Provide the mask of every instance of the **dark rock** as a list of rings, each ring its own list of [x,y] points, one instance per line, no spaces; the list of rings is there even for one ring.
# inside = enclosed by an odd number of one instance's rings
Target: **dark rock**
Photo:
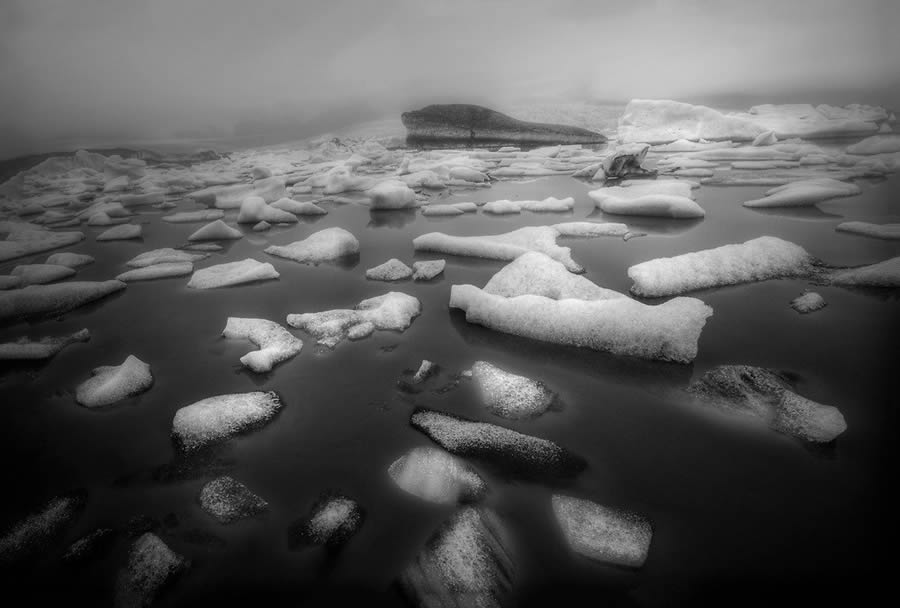
[[[607,140],[603,135],[577,127],[562,125],[521,121],[496,111],[481,106],[465,104],[440,104],[428,106],[420,110],[405,112],[401,115],[402,122],[407,129],[407,140],[472,140],[578,144],[602,143]]]

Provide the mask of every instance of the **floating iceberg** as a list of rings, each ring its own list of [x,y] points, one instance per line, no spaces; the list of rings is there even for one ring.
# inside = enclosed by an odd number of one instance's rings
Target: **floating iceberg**
[[[26,338],[22,338],[15,342],[0,343],[0,360],[39,360],[51,358],[63,349],[73,343],[84,342],[90,340],[90,333],[86,328],[72,334],[61,337],[46,337],[39,340],[33,341]]]
[[[287,322],[290,326],[301,329],[314,336],[320,344],[333,347],[346,337],[354,340],[366,337],[376,330],[388,330],[403,331],[411,325],[413,319],[421,313],[421,305],[417,298],[398,292],[390,292],[381,296],[363,300],[353,310],[339,309],[317,313],[291,314],[287,315]]]
[[[57,539],[74,519],[84,505],[84,497],[76,494],[53,498],[42,509],[26,517],[0,536],[0,567],[32,558],[46,550],[52,541]]]
[[[286,196],[285,181],[279,177],[271,177],[255,181],[251,184],[238,184],[222,186],[215,186],[190,193],[189,197],[199,201],[212,200],[215,207],[219,209],[237,209],[248,196],[257,196],[268,202],[273,202]]]
[[[265,263],[249,258],[244,260],[211,266],[194,272],[187,286],[196,289],[209,289],[237,285],[259,281],[277,279],[280,275],[270,263]]]
[[[423,207],[422,214],[426,216],[453,216],[476,211],[478,206],[474,203],[465,202],[461,203],[439,204],[433,204]]]
[[[202,227],[193,233],[188,237],[188,241],[193,242],[197,241],[218,240],[233,240],[242,238],[243,235],[240,230],[227,225],[224,221],[218,219]]]
[[[635,282],[630,291],[636,295],[644,297],[660,297],[674,295],[696,290],[778,278],[807,276],[812,272],[811,265],[814,259],[802,247],[775,237],[764,236],[739,244],[732,244],[673,257],[656,259],[638,264],[628,269],[628,276]]]
[[[834,270],[824,274],[821,280],[829,284],[854,287],[900,287],[900,256],[879,263],[855,268]]]
[[[444,259],[436,260],[420,261],[414,262],[412,267],[413,273],[412,278],[416,281],[428,281],[433,279],[439,275],[444,271],[446,264]]]
[[[242,224],[254,224],[263,221],[270,223],[297,223],[297,217],[293,214],[271,206],[267,204],[263,198],[256,196],[249,196],[243,200],[238,214],[237,223]]]
[[[484,213],[503,214],[512,214],[519,213],[523,210],[535,212],[561,212],[573,210],[574,204],[574,198],[570,197],[562,199],[558,199],[554,197],[549,197],[543,200],[525,200],[521,201],[501,200],[486,203],[483,207]]]
[[[539,251],[564,264],[570,272],[581,273],[585,270],[572,259],[570,248],[557,246],[556,240],[560,233],[557,229],[549,226],[526,227],[504,234],[484,236],[453,236],[437,232],[428,233],[415,238],[413,244],[416,251],[432,251],[454,255],[477,257],[501,260],[512,260],[529,251]]]
[[[77,272],[72,268],[67,266],[51,264],[29,264],[27,265],[20,265],[13,268],[11,275],[21,278],[20,285],[24,286],[29,285],[50,283],[64,279],[74,275]]]
[[[263,250],[268,254],[302,263],[317,264],[328,261],[332,261],[347,256],[359,254],[359,242],[353,234],[342,228],[333,227],[316,232],[303,240],[294,242],[286,246],[271,246]]]
[[[37,317],[62,314],[125,288],[125,283],[114,280],[101,282],[70,282],[55,284],[30,286],[10,292],[0,293],[0,323],[8,323],[12,321]]]
[[[487,491],[485,483],[473,468],[460,459],[442,450],[431,447],[415,447],[391,464],[388,471],[391,478],[401,489],[426,501],[442,504],[454,504],[461,501],[477,500]]]
[[[629,231],[627,225],[621,223],[603,222],[599,223],[583,221],[556,224],[552,226],[563,236],[568,237],[586,237],[590,238],[602,236],[625,236]]]
[[[337,548],[349,540],[362,525],[365,515],[363,510],[355,500],[345,496],[334,494],[327,494],[319,499],[313,507],[309,516],[303,520],[294,523],[288,530],[289,548],[296,548],[305,544],[327,545],[333,548]]]
[[[896,240],[900,239],[900,223],[884,224],[877,224],[865,222],[854,221],[839,224],[836,228],[837,231],[845,232],[874,238],[888,240]]]
[[[103,366],[95,368],[92,372],[92,377],[77,387],[76,391],[76,401],[83,406],[92,408],[106,406],[146,391],[151,387],[153,380],[149,365],[130,354],[121,365],[113,366]]]
[[[800,296],[791,301],[790,305],[793,309],[802,314],[813,312],[825,307],[827,304],[823,297],[819,293],[807,291]]]
[[[620,566],[639,568],[645,563],[648,554],[652,536],[651,524],[641,516],[603,506],[587,500],[559,495],[552,495],[552,505],[555,517],[569,545],[574,551],[591,559]]]
[[[268,503],[263,499],[251,491],[243,484],[228,476],[223,476],[210,481],[202,487],[199,499],[201,507],[220,523],[227,524],[259,514],[268,509]]]
[[[80,254],[68,252],[51,254],[46,260],[46,264],[67,266],[71,268],[75,268],[92,263],[96,260],[91,256],[86,254]]]
[[[861,189],[857,185],[829,178],[820,178],[793,182],[767,190],[765,197],[744,202],[745,207],[763,208],[809,206],[835,198],[853,196],[861,193]]]
[[[472,367],[472,381],[476,386],[487,409],[498,416],[511,419],[531,418],[542,414],[552,405],[557,396],[541,382],[507,372],[485,361],[476,361]]]
[[[189,563],[184,557],[174,552],[157,536],[151,532],[147,532],[138,538],[131,547],[126,565],[120,572],[117,579],[115,603],[116,608],[143,608],[151,605],[161,590],[188,567]]]
[[[240,358],[241,363],[257,373],[268,372],[277,364],[295,356],[301,351],[303,343],[280,325],[274,322],[263,319],[228,317],[223,334],[226,338],[239,338],[248,339],[260,348],[259,350],[248,353]]]
[[[190,451],[223,441],[269,422],[283,405],[275,392],[270,391],[229,394],[210,397],[181,408],[176,413],[173,420],[173,434],[184,451]]]
[[[123,224],[109,229],[100,234],[96,238],[97,241],[127,240],[141,238],[142,234],[142,228],[140,225],[128,224]]]
[[[224,211],[217,209],[208,209],[189,212],[180,212],[167,216],[163,216],[161,220],[171,223],[183,223],[206,222],[210,222],[224,217]]]
[[[371,201],[371,209],[399,209],[412,207],[416,206],[416,201],[415,192],[407,186],[405,182],[394,180],[386,180],[378,184],[367,191]]]
[[[128,283],[132,282],[161,279],[164,278],[173,278],[188,275],[193,272],[193,264],[190,262],[164,262],[130,270],[116,276],[116,280]]]
[[[375,267],[366,270],[366,277],[371,280],[386,281],[394,281],[407,279],[412,276],[413,270],[401,261],[394,257],[386,262]]]
[[[273,208],[288,212],[297,215],[310,216],[323,215],[328,214],[326,210],[311,202],[299,202],[289,198],[282,198],[270,205]]]
[[[689,184],[674,180],[658,180],[637,185],[608,187],[590,191],[589,195],[599,209],[606,213],[618,215],[657,216],[680,219],[704,217],[705,212],[692,198],[691,188]]]
[[[683,140],[695,141],[702,140],[720,140],[751,141],[767,130],[745,118],[727,115],[708,107],[666,100],[654,100],[634,99],[628,103],[619,121],[618,138],[620,142],[638,142],[658,144]]]
[[[858,155],[873,155],[900,152],[900,136],[894,135],[874,135],[847,147],[847,153]]]
[[[484,287],[486,293],[509,298],[528,294],[557,300],[566,299],[601,300],[626,297],[621,293],[601,287],[581,276],[571,274],[563,264],[540,252],[527,252],[505,266],[492,277]]]
[[[51,232],[46,229],[11,229],[5,240],[0,241],[0,262],[4,262],[12,259],[72,245],[84,239],[84,234],[80,232]]]
[[[162,248],[139,254],[126,263],[127,266],[135,268],[142,268],[159,264],[191,263],[203,260],[208,256],[205,254],[196,254],[181,250],[169,248]]]

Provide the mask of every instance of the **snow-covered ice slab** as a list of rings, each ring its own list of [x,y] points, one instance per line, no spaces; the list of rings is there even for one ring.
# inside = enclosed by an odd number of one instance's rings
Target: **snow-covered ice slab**
[[[615,565],[638,568],[644,564],[648,555],[652,536],[651,523],[639,515],[603,506],[588,500],[560,495],[553,495],[551,500],[555,517],[569,545],[575,552],[594,560]]]
[[[80,342],[87,342],[90,338],[90,333],[86,328],[69,335],[60,337],[46,337],[33,341],[26,338],[22,338],[15,342],[0,343],[0,360],[38,360],[49,359],[69,345]]]
[[[428,281],[433,279],[439,275],[444,271],[446,264],[446,260],[440,259],[436,260],[418,261],[414,262],[412,267],[413,273],[412,278],[416,281]]]
[[[191,253],[187,251],[170,248],[162,248],[142,253],[129,260],[126,265],[133,268],[142,268],[159,264],[190,263],[201,261],[209,256],[201,253]]]
[[[739,244],[732,244],[668,258],[659,258],[638,264],[628,269],[628,275],[634,282],[630,292],[643,297],[663,297],[697,290],[777,278],[797,277],[811,275],[813,259],[811,255],[798,245],[775,237],[764,236]]]
[[[583,237],[590,238],[604,236],[623,236],[629,232],[628,226],[622,223],[604,222],[599,223],[586,221],[577,221],[557,224],[552,226],[559,232],[561,236],[570,237]]]
[[[400,209],[414,207],[416,206],[416,198],[415,193],[407,184],[402,181],[394,180],[387,180],[377,184],[366,192],[370,199],[371,203],[371,209]]]
[[[243,237],[243,233],[239,230],[230,226],[220,219],[217,219],[194,232],[188,238],[189,242],[216,240],[235,240]]]
[[[8,323],[12,321],[52,315],[59,315],[126,288],[126,284],[116,280],[99,282],[67,282],[57,284],[29,286],[18,290],[0,292],[0,323]]]
[[[568,476],[580,472],[585,466],[584,460],[551,441],[524,434],[492,424],[474,421],[422,408],[416,408],[409,421],[413,427],[422,432],[450,453],[466,458],[470,457],[493,463],[510,472],[526,477],[549,475],[554,476]]]
[[[518,578],[518,570],[512,554],[508,532],[494,513],[486,508],[463,507],[430,538],[412,562],[400,575],[400,584],[416,605],[431,608],[459,607],[500,608],[511,605],[513,588]]]
[[[900,135],[874,135],[847,147],[847,153],[858,155],[873,155],[900,152]]]
[[[365,518],[365,512],[356,501],[344,495],[330,493],[320,497],[307,517],[292,524],[288,531],[288,541],[290,549],[297,548],[303,545],[326,545],[332,548],[338,548],[349,540],[360,528]]]
[[[280,275],[270,263],[263,263],[251,258],[244,260],[216,265],[201,269],[194,272],[187,286],[196,289],[210,289],[243,284],[266,280],[278,279]]]
[[[442,450],[428,446],[413,448],[390,465],[388,473],[397,486],[405,491],[426,501],[442,504],[454,504],[461,501],[477,500],[487,491],[486,484],[473,468],[462,460]]]
[[[173,434],[184,451],[192,451],[227,439],[263,425],[271,420],[283,405],[275,392],[269,391],[218,395],[204,399],[179,409],[173,419]]]
[[[570,273],[563,264],[540,252],[535,251],[523,254],[505,266],[492,277],[484,287],[486,293],[509,298],[528,294],[559,300],[565,299],[598,300],[625,298],[624,294],[600,287],[584,277]]]
[[[394,281],[407,279],[412,276],[413,270],[408,266],[398,259],[393,258],[380,265],[366,270],[366,278],[371,280],[386,281]]]
[[[557,246],[556,240],[561,234],[556,228],[548,226],[524,227],[508,233],[484,236],[453,236],[438,232],[428,233],[415,238],[413,244],[416,251],[431,251],[453,255],[476,257],[510,261],[530,251],[539,251],[564,264],[570,272],[581,273],[585,269],[572,259],[570,248]]]
[[[103,366],[95,368],[92,372],[92,377],[77,387],[76,392],[76,401],[83,406],[92,408],[110,405],[146,391],[151,387],[153,380],[149,364],[145,363],[133,355],[129,355],[122,364],[115,366]]]
[[[85,497],[77,494],[55,497],[39,510],[21,520],[0,536],[0,567],[32,558],[46,550],[50,544],[60,536],[72,522],[83,506]]]
[[[353,234],[341,227],[332,227],[314,233],[305,239],[285,246],[269,246],[264,251],[269,254],[302,263],[317,264],[338,259],[359,253],[359,242]]]
[[[142,226],[133,224],[123,224],[109,229],[96,236],[96,241],[128,240],[141,238],[142,234]]]
[[[45,230],[31,229],[22,229],[9,232],[5,240],[0,241],[0,263],[13,259],[75,244],[84,239],[84,234],[80,232],[53,232]]]
[[[297,223],[297,217],[291,213],[268,205],[263,198],[256,196],[249,196],[242,201],[237,219],[238,224],[254,224],[264,221],[271,224],[278,223]]]
[[[118,575],[116,585],[115,608],[143,608],[151,605],[161,591],[190,566],[187,559],[171,550],[160,538],[151,532],[146,532],[132,543],[127,562]]]
[[[852,287],[887,287],[891,288],[900,287],[900,256],[879,263],[853,268],[832,270],[825,273],[820,277],[821,281],[828,284]]]
[[[255,372],[259,373],[268,372],[277,364],[295,356],[301,351],[303,343],[278,323],[264,319],[229,317],[222,335],[228,338],[236,338],[247,339],[259,347],[259,350],[248,353],[240,358],[241,363]]]
[[[403,331],[411,325],[412,320],[421,313],[421,304],[417,298],[400,292],[390,292],[383,295],[364,300],[357,305],[355,309],[338,309],[316,313],[291,314],[287,315],[287,322],[290,326],[301,329],[314,336],[318,343],[332,348],[345,338],[353,340],[367,337],[376,330],[386,330]]]
[[[207,209],[203,210],[176,213],[160,218],[164,221],[171,223],[184,223],[209,222],[223,218],[225,214],[223,210],[219,209]]]
[[[47,264],[52,264],[66,266],[72,268],[76,268],[95,262],[93,256],[69,252],[63,252],[50,255],[45,262]]]
[[[487,409],[498,416],[511,419],[522,419],[531,418],[541,415],[552,405],[556,398],[556,394],[539,381],[507,372],[485,361],[476,361],[471,368],[473,382],[479,391],[482,401]]]
[[[22,286],[43,284],[55,282],[72,276],[77,272],[72,268],[67,266],[51,264],[28,264],[14,267],[10,275],[20,277]]]
[[[204,485],[200,493],[199,499],[201,507],[220,523],[227,524],[265,512],[268,508],[268,503],[263,499],[251,491],[243,484],[228,476],[222,476],[211,481]]]
[[[829,178],[820,178],[793,182],[768,190],[763,198],[747,201],[742,204],[746,207],[763,208],[809,206],[835,198],[853,196],[861,193],[860,187],[855,184],[845,182]]]
[[[299,202],[286,197],[278,200],[271,204],[271,207],[277,209],[291,213],[295,215],[306,216],[311,216],[326,215],[327,211],[314,203],[310,202]]]
[[[475,212],[478,206],[474,203],[463,202],[465,203],[435,204],[428,205],[422,208],[422,214],[426,216],[452,216],[461,215],[465,213]]]
[[[135,268],[120,274],[116,276],[116,280],[124,282],[134,282],[167,278],[174,278],[188,275],[193,272],[193,264],[190,262],[164,262],[143,267]]]
[[[843,416],[837,408],[812,401],[796,394],[788,381],[781,375],[763,368],[741,365],[724,365],[713,368],[689,386],[688,391],[696,396],[701,402],[726,412],[749,416],[762,421],[774,430],[812,442],[821,443],[831,442],[847,429]]]
[[[570,197],[562,199],[558,199],[554,197],[547,197],[546,199],[540,200],[521,200],[517,201],[507,200],[499,200],[486,203],[482,208],[485,213],[500,214],[517,214],[524,210],[535,212],[560,212],[571,211],[574,206],[574,198]]]
[[[692,190],[689,184],[675,180],[656,180],[625,187],[621,186],[607,187],[591,191],[588,194],[598,208],[605,213],[620,215],[629,215],[663,217],[686,219],[704,217],[705,211],[692,199]]]
[[[790,305],[793,309],[802,314],[810,313],[824,308],[827,304],[823,297],[817,292],[806,291],[800,296],[791,301]]]
[[[888,240],[900,240],[900,223],[880,224],[856,221],[844,222],[835,227],[837,231],[845,232],[873,238]]]

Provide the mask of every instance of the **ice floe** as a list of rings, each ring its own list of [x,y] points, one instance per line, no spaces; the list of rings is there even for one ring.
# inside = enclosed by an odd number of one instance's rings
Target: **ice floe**
[[[83,506],[85,497],[77,494],[55,497],[39,510],[21,520],[0,536],[0,567],[32,558],[46,550],[52,541],[56,540],[72,522]]]
[[[442,259],[436,260],[418,261],[414,262],[412,268],[413,272],[412,277],[414,281],[428,281],[433,279],[444,272],[446,261]]]
[[[160,218],[164,221],[171,223],[182,223],[209,222],[224,218],[225,212],[219,209],[207,209],[203,210],[176,213]]]
[[[0,360],[36,360],[49,359],[66,347],[75,343],[86,342],[91,338],[88,329],[82,329],[72,334],[60,337],[45,337],[38,340],[31,340],[23,337],[14,342],[0,343]]]
[[[800,313],[804,314],[816,311],[824,308],[827,304],[823,297],[817,292],[806,291],[800,296],[792,300],[790,304],[793,309]]]
[[[260,281],[278,279],[280,275],[270,263],[263,263],[251,258],[245,260],[225,263],[204,268],[194,272],[187,286],[196,289],[210,289],[243,284]]]
[[[22,286],[37,284],[45,284],[61,280],[75,275],[76,271],[72,268],[67,266],[52,264],[30,264],[26,265],[20,265],[13,268],[11,275],[20,278]]]
[[[189,263],[197,262],[208,257],[206,254],[196,254],[186,251],[169,248],[162,248],[145,252],[138,255],[126,262],[127,266],[135,268],[143,268],[149,266],[160,264]]]
[[[405,182],[394,180],[386,180],[366,191],[371,201],[371,209],[399,209],[412,207],[416,206],[416,200],[415,193]]]
[[[122,364],[114,366],[100,366],[91,371],[93,376],[78,386],[76,390],[76,401],[83,406],[92,408],[106,406],[147,391],[153,383],[153,377],[150,370],[150,366],[133,355],[129,355]]]
[[[71,544],[61,558],[64,562],[71,563],[77,563],[88,559],[104,551],[109,549],[116,536],[115,530],[108,528],[100,528],[80,538]]]
[[[566,540],[571,548],[576,552],[591,559],[616,565],[637,568],[643,565],[648,555],[652,536],[652,529],[649,521],[639,515],[603,506],[588,500],[560,495],[553,495],[551,500],[554,514]]]
[[[125,283],[115,280],[99,282],[79,282],[75,281],[48,285],[34,285],[12,291],[0,292],[0,323],[7,323],[12,321],[37,317],[62,314],[125,288]]]
[[[287,315],[287,322],[290,326],[301,329],[314,336],[320,344],[333,347],[345,338],[358,339],[366,337],[376,330],[385,330],[404,331],[421,312],[421,304],[417,298],[398,292],[390,292],[386,294],[361,301],[354,309],[339,309],[316,313],[291,314]]]
[[[142,234],[142,226],[133,224],[123,224],[109,229],[96,236],[97,241],[128,240],[141,238]]]
[[[250,196],[244,199],[240,207],[239,213],[236,221],[240,224],[254,224],[264,221],[271,224],[278,223],[297,223],[297,217],[291,213],[268,205],[263,198],[256,196]]]
[[[268,372],[277,364],[295,356],[301,351],[303,343],[278,323],[264,319],[229,317],[222,335],[228,338],[248,339],[260,349],[242,356],[239,361],[253,371],[259,373]]]
[[[188,275],[193,272],[193,264],[190,262],[163,262],[133,269],[120,274],[116,276],[116,280],[124,282],[134,282],[167,278],[173,278]]]
[[[711,369],[689,386],[687,390],[704,403],[726,412],[744,415],[761,420],[774,430],[812,442],[825,443],[832,441],[847,429],[846,422],[837,408],[812,401],[797,394],[784,376],[763,368],[741,365],[723,365]]]
[[[172,582],[175,578],[189,567],[189,562],[182,556],[173,551],[157,536],[151,532],[146,532],[134,541],[131,547],[126,564],[118,574],[116,586],[115,608],[144,608],[152,604],[163,588]]]
[[[520,201],[502,200],[494,201],[486,203],[483,207],[484,213],[501,214],[512,214],[519,213],[523,210],[535,212],[561,212],[573,210],[574,204],[574,198],[570,197],[562,199],[558,199],[554,197],[549,197],[542,200],[524,200]]]
[[[422,214],[426,216],[454,216],[476,211],[478,206],[474,203],[465,202],[463,203],[437,204],[431,204],[422,208]]]
[[[172,433],[183,450],[190,451],[223,441],[269,422],[283,405],[275,392],[254,392],[218,395],[204,399],[179,409],[174,416]]]
[[[896,240],[900,239],[900,223],[879,224],[857,221],[839,223],[836,227],[837,231],[850,233],[873,238],[888,240]]]
[[[413,270],[401,261],[395,258],[393,258],[375,267],[366,270],[366,278],[371,280],[386,281],[394,281],[408,279],[413,275]]]
[[[535,417],[543,413],[552,405],[556,398],[556,394],[539,381],[505,371],[485,361],[476,361],[472,367],[472,380],[477,388],[483,403],[488,410],[501,417],[512,419],[522,419]]]
[[[896,135],[874,135],[847,147],[848,154],[863,155],[871,155],[900,152],[900,136]]]
[[[220,186],[215,186],[190,193],[189,197],[202,202],[211,200],[216,208],[223,209],[238,209],[246,198],[252,196],[260,197],[266,202],[273,202],[286,196],[286,188],[285,181],[279,177],[271,177],[255,181],[250,184],[239,184]]]
[[[202,227],[193,233],[188,237],[188,241],[193,242],[197,241],[220,240],[234,240],[242,238],[243,235],[241,231],[228,225],[223,220],[218,219]]]
[[[819,277],[820,281],[828,284],[852,287],[900,287],[900,256],[877,263],[854,268],[832,270]]]
[[[212,480],[204,485],[200,493],[199,499],[201,507],[220,523],[227,524],[265,512],[268,508],[268,503],[263,499],[251,491],[243,484],[228,476],[223,476]]]
[[[324,215],[328,212],[321,207],[311,202],[299,202],[289,198],[282,198],[270,205],[270,207],[291,213],[295,215],[310,216]]]
[[[50,250],[69,246],[75,244],[84,239],[84,234],[80,232],[54,232],[35,228],[31,224],[21,228],[10,226],[6,227],[0,226],[0,232],[7,231],[7,236],[5,240],[0,241],[0,262],[4,262],[9,260]]]
[[[93,256],[69,252],[63,252],[50,255],[45,262],[46,264],[67,266],[71,268],[76,268],[93,263],[95,261]]]
[[[762,208],[808,206],[839,197],[853,196],[861,193],[861,189],[857,185],[829,178],[820,178],[792,182],[787,184],[770,189],[763,198],[747,201],[742,204],[747,207]]]
[[[732,244],[668,258],[660,258],[634,265],[628,269],[628,275],[634,282],[631,291],[636,295],[644,297],[663,297],[708,288],[779,278],[805,276],[811,273],[812,256],[798,245],[775,237],[764,236],[739,244]]]
[[[289,543],[290,548],[296,548],[305,544],[326,545],[335,548],[344,544],[354,535],[361,526],[365,517],[364,511],[356,501],[351,498],[337,494],[326,494],[317,501],[308,517],[292,524],[288,531]]]
[[[570,273],[563,264],[540,252],[527,252],[505,266],[492,277],[484,287],[486,293],[509,298],[529,294],[558,300],[565,299],[598,300],[627,297],[618,292],[600,287],[586,278]]]
[[[620,215],[654,216],[680,219],[704,217],[705,211],[692,199],[692,190],[689,184],[674,180],[656,180],[637,185],[608,187],[590,191],[588,194],[599,209],[606,213]]]
[[[285,246],[278,246],[274,245],[266,248],[265,253],[302,263],[315,264],[334,260],[359,253],[359,242],[353,234],[341,227],[332,227],[314,233],[305,239]]]
[[[462,501],[476,500],[486,492],[486,484],[472,467],[460,459],[440,449],[423,446],[412,449],[392,463],[388,470],[390,476],[397,486],[409,493],[430,502],[442,504],[452,504]]]
[[[628,226],[622,223],[602,222],[598,223],[585,221],[577,221],[575,222],[560,223],[552,226],[563,236],[568,237],[586,237],[590,238],[604,236],[623,236],[629,232]]]

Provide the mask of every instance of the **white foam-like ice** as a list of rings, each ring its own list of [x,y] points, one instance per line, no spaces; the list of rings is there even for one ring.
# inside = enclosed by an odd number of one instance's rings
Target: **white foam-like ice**
[[[527,252],[505,266],[492,277],[484,287],[486,293],[507,297],[511,297],[529,294],[541,296],[557,300],[571,298],[586,300],[598,300],[627,297],[618,292],[600,287],[584,277],[570,273],[563,264],[540,252]]]
[[[486,492],[486,484],[473,468],[460,459],[440,449],[427,446],[413,448],[390,465],[388,473],[397,486],[405,491],[426,501],[442,504],[453,504],[463,500],[475,500]]]
[[[441,259],[437,260],[417,261],[413,263],[413,273],[412,278],[416,281],[428,281],[433,279],[439,275],[444,271],[446,264],[446,260]]]
[[[0,293],[0,323],[5,323],[13,320],[55,314],[61,314],[125,288],[125,283],[116,280],[99,282],[81,282],[75,281],[46,285],[36,285]]]
[[[257,373],[268,372],[277,364],[297,355],[301,351],[303,343],[278,323],[264,319],[228,317],[223,334],[226,338],[240,338],[249,340],[259,347],[259,350],[248,353],[240,358],[241,363]]]
[[[265,249],[265,253],[303,263],[316,264],[334,260],[359,253],[359,242],[353,234],[341,227],[333,227],[316,232],[303,240],[294,242],[285,246],[271,246]]]
[[[228,225],[222,219],[218,219],[200,228],[188,237],[188,241],[192,242],[214,240],[234,240],[242,238],[243,235],[241,231]]]
[[[142,268],[158,264],[191,263],[205,259],[208,255],[200,253],[191,253],[187,251],[170,248],[162,248],[141,253],[130,260],[125,265],[134,268]]]
[[[554,402],[556,395],[541,382],[505,371],[485,361],[476,361],[472,367],[472,381],[478,389],[485,407],[493,413],[504,418],[517,419],[532,418],[545,412]]]
[[[278,223],[297,223],[297,217],[291,213],[268,205],[263,198],[256,196],[250,196],[244,199],[240,207],[239,213],[236,221],[240,224],[254,224],[264,221],[271,224]]]
[[[135,540],[130,550],[127,563],[118,575],[115,604],[119,608],[139,608],[150,606],[161,590],[176,576],[188,567],[188,561],[182,556],[174,552],[157,536],[151,532],[147,532]]]
[[[800,296],[792,300],[790,304],[793,309],[802,314],[810,313],[824,308],[827,304],[823,297],[818,292],[806,291]]]
[[[559,232],[561,236],[572,237],[585,237],[590,238],[604,236],[623,236],[629,232],[627,224],[608,222],[599,222],[577,221],[557,224],[552,226]]]
[[[280,275],[270,263],[263,263],[251,258],[245,260],[215,265],[201,269],[194,272],[187,286],[196,289],[208,289],[217,288],[273,279],[277,279]]]
[[[291,314],[287,315],[287,322],[290,326],[301,329],[317,338],[318,343],[333,347],[345,337],[360,338],[370,335],[375,329],[384,330],[404,331],[421,312],[421,304],[417,298],[398,292],[390,292],[384,295],[364,300],[357,305],[355,309],[339,309],[316,313]]]
[[[220,395],[204,399],[179,409],[173,419],[173,434],[184,450],[191,451],[227,439],[270,421],[283,405],[275,392],[252,392]]]
[[[90,378],[76,388],[76,401],[86,407],[100,407],[112,404],[127,398],[144,392],[150,388],[153,382],[150,366],[133,355],[129,355],[122,364],[115,366],[102,366],[94,369]]]
[[[408,266],[398,259],[392,258],[384,263],[372,268],[366,270],[366,278],[371,280],[386,281],[394,281],[407,279],[412,276],[413,270]]]
[[[202,508],[219,522],[225,524],[251,517],[268,509],[268,503],[250,490],[243,484],[229,476],[223,476],[212,480],[203,486],[200,493],[199,500]]]
[[[555,517],[569,545],[574,551],[591,559],[612,564],[629,567],[641,567],[645,562],[648,555],[652,536],[652,529],[648,520],[635,514],[603,506],[588,500],[555,494],[551,500]]]
[[[484,213],[503,214],[514,214],[519,213],[523,210],[535,212],[563,212],[572,210],[574,206],[574,198],[570,197],[562,199],[558,199],[554,197],[547,197],[546,199],[540,200],[521,200],[517,201],[507,200],[499,200],[486,203],[483,207]]]

